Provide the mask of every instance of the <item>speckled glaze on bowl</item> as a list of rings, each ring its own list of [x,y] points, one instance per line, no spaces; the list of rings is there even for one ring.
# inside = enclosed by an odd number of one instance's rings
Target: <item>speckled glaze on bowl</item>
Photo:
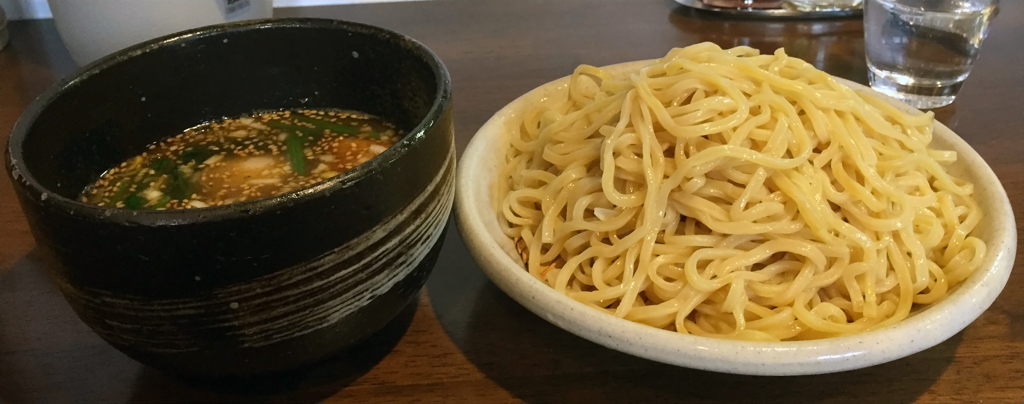
[[[440,250],[452,201],[455,167],[449,74],[437,56],[413,39],[378,27],[332,20],[292,19],[254,21],[201,28],[146,42],[104,58],[51,88],[30,105],[16,124],[6,151],[6,164],[39,248],[51,263],[58,286],[81,319],[106,341],[140,362],[175,373],[193,376],[243,376],[284,371],[312,364],[368,336],[388,323],[415,297],[429,275]],[[146,145],[199,123],[258,110],[302,107],[355,109],[380,116],[408,133],[401,141],[366,163],[312,187],[279,196],[209,208],[171,211],[135,211],[103,208],[75,201],[77,194],[107,169],[145,150]]]
[[[749,375],[800,375],[830,373],[866,367],[898,359],[936,345],[963,329],[988,308],[1004,287],[1013,265],[1017,242],[1014,218],[1006,193],[992,170],[966,142],[940,123],[935,122],[933,147],[959,152],[959,160],[948,170],[974,182],[977,200],[985,215],[975,234],[988,243],[988,254],[981,268],[945,299],[890,327],[850,336],[812,341],[786,342],[752,342],[721,340],[676,333],[624,320],[590,308],[563,295],[528,274],[511,240],[501,232],[496,215],[491,209],[490,190],[508,145],[506,140],[507,129],[517,124],[531,104],[565,100],[568,77],[544,85],[522,96],[499,111],[477,132],[461,158],[457,181],[456,206],[458,227],[471,253],[489,278],[507,294],[540,317],[565,330],[606,347],[655,361],[698,369]],[[869,92],[908,113],[921,113],[913,108],[852,82],[836,79],[852,89]],[[652,61],[637,61],[605,67],[613,74],[635,71]]]

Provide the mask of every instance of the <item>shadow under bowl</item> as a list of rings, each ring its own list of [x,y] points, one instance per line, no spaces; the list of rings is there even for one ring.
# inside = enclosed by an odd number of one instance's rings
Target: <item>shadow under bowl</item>
[[[101,337],[136,360],[165,371],[192,376],[242,376],[280,372],[313,364],[378,331],[415,297],[433,267],[442,242],[453,197],[454,158],[450,76],[439,58],[416,40],[374,26],[316,18],[253,21],[200,28],[149,41],[108,56],[55,85],[32,103],[15,125],[4,160],[38,246],[51,263],[55,280],[78,316]],[[379,156],[341,175],[305,189],[273,197],[202,209],[158,211],[135,211],[99,207],[76,201],[78,194],[106,170],[143,151],[150,144],[204,122],[266,109],[335,108],[364,111],[393,123],[408,135]]]

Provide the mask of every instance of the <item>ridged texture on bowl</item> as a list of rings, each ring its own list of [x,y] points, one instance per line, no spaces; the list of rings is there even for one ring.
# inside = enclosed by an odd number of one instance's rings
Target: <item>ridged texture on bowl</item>
[[[204,336],[218,335],[222,343],[238,348],[261,347],[304,335],[336,324],[387,292],[416,269],[438,241],[446,225],[454,193],[454,152],[451,148],[442,168],[422,192],[408,205],[359,237],[313,260],[251,280],[216,289],[207,294],[180,299],[153,299],[120,295],[101,290],[74,286],[58,276],[58,285],[76,307],[76,311],[107,341],[142,351],[175,353],[197,351],[207,348],[209,341]],[[409,297],[419,288],[403,293]]]
[[[284,19],[238,23],[202,28],[141,44],[101,60],[54,86],[33,102],[15,125],[5,158],[9,174],[40,250],[67,300],[83,321],[114,346],[142,363],[180,374],[198,376],[242,376],[285,371],[317,362],[381,329],[413,299],[427,279],[441,249],[454,192],[455,163],[450,76],[440,60],[423,45],[407,37],[377,27],[334,20]],[[76,201],[78,192],[105,170],[145,150],[147,144],[202,122],[267,109],[301,108],[349,108],[377,115],[407,133],[399,142],[363,164],[308,188],[276,196],[201,209],[142,211],[104,208]]]

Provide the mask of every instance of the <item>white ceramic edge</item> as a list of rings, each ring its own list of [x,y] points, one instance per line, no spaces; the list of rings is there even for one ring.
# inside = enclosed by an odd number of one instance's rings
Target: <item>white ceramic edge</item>
[[[545,320],[576,335],[609,348],[659,362],[703,370],[752,375],[797,375],[830,373],[867,367],[901,358],[939,344],[963,329],[987,309],[1003,289],[1013,266],[1017,235],[1011,207],[1001,183],[983,159],[962,139],[939,122],[935,124],[935,143],[958,152],[959,159],[956,165],[975,182],[976,197],[990,222],[997,224],[989,235],[987,256],[981,268],[944,300],[893,326],[856,335],[811,341],[777,342],[754,342],[723,340],[676,333],[621,319],[593,309],[557,292],[526,272],[512,242],[501,232],[497,218],[490,206],[490,188],[507,143],[500,142],[504,135],[503,125],[529,104],[566,92],[568,76],[539,87],[520,97],[499,111],[482,126],[468,145],[459,164],[456,196],[457,224],[468,249],[488,277],[509,296]],[[921,113],[911,107],[853,82],[836,80],[855,90],[868,92],[907,112]],[[612,73],[638,69],[652,61],[636,61],[604,67]]]

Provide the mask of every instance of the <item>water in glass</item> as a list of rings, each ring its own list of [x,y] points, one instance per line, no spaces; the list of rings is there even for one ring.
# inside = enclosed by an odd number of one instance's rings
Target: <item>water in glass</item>
[[[866,0],[864,12],[865,47],[870,80],[872,88],[899,99],[917,108],[936,108],[952,103],[975,61],[987,32],[989,22],[995,16],[998,0]]]

